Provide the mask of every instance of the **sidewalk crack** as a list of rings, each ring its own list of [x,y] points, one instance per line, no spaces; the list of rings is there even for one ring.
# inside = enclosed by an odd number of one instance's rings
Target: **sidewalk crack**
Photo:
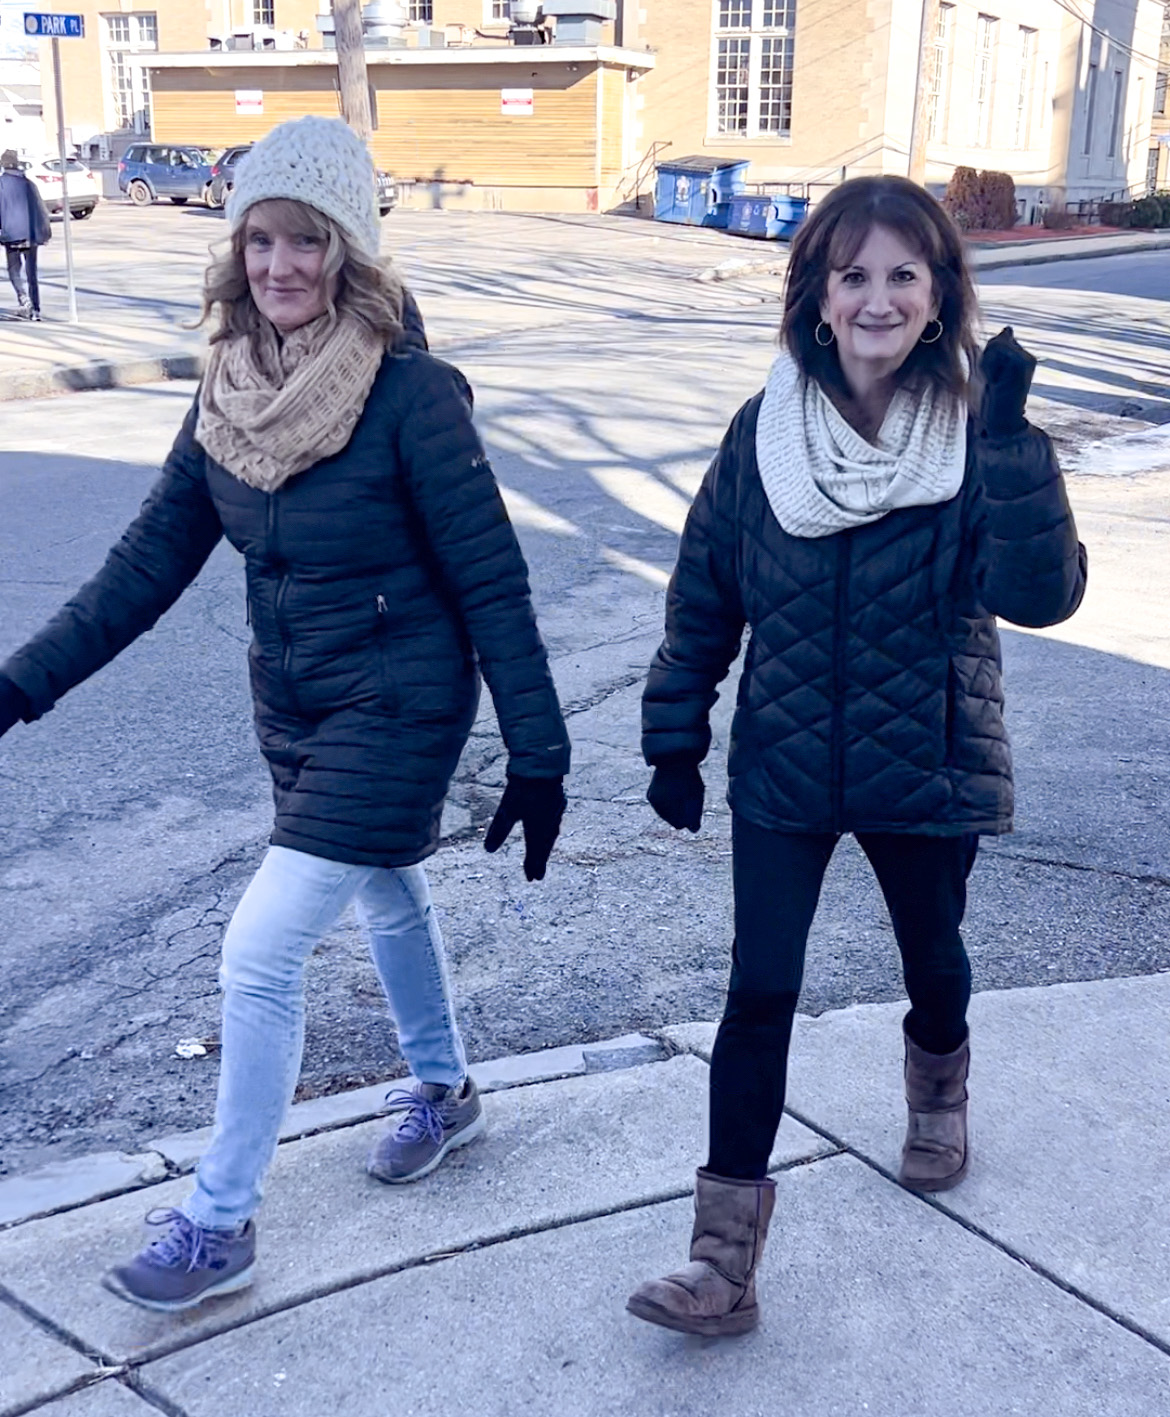
[[[804,1114],[786,1106],[785,1113],[814,1133],[839,1148],[838,1155],[843,1154],[857,1160],[884,1179],[953,1222],[974,1236],[1126,1331],[1142,1340],[1170,1358],[1170,1342],[1162,1338],[1059,1275],[1042,1263],[1028,1257],[975,1222],[952,1210],[935,1196],[903,1187],[893,1173]]]

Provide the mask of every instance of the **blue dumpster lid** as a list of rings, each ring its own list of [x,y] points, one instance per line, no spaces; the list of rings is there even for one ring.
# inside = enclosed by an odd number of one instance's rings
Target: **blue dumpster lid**
[[[697,155],[694,155],[657,163],[658,171],[691,172],[695,173],[710,174],[722,169],[750,166],[750,159],[735,159]]]

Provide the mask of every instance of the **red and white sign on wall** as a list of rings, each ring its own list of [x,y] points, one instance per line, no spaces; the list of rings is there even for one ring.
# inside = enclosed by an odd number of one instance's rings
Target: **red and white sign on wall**
[[[254,90],[235,90],[235,108],[237,115],[262,115],[264,110],[264,96],[262,91]]]
[[[534,111],[534,91],[530,89],[501,89],[501,111],[502,115],[523,116],[532,116]]]

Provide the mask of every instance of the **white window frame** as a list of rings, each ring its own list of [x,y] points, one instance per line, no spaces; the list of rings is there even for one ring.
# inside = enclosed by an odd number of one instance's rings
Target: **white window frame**
[[[105,82],[105,106],[110,131],[129,131],[149,137],[151,129],[151,103],[148,68],[127,61],[127,56],[158,51],[157,11],[112,12],[100,14],[100,34]],[[115,27],[126,34],[126,39],[112,37]],[[124,113],[129,115],[129,123],[122,122]],[[123,95],[128,95],[129,103],[124,102]]]
[[[756,141],[783,143],[791,142],[795,31],[797,0],[712,0],[712,28],[709,73],[708,140],[721,142]],[[746,83],[747,97],[746,124],[741,128],[725,128],[721,114],[719,74],[721,42],[747,43]],[[778,68],[766,69],[764,63],[765,48],[778,45],[788,61]],[[787,109],[787,125],[780,119],[780,126],[770,126],[775,104]],[[764,76],[770,73],[780,73],[781,83],[764,85]],[[723,23],[723,11],[726,6],[729,18],[747,19],[747,23]]]
[[[510,0],[483,0],[484,28],[505,26],[510,23]]]
[[[1096,112],[1097,92],[1099,77],[1099,65],[1095,60],[1090,60],[1087,71],[1085,91],[1086,95],[1083,149],[1083,156],[1091,156],[1093,144],[1093,130]]]
[[[945,144],[947,140],[951,72],[952,66],[956,3],[941,3],[938,7],[935,34],[931,44],[929,59],[927,109],[927,141]]]
[[[407,22],[412,25],[431,26],[434,22],[434,0],[408,0],[407,7]]]
[[[999,18],[980,11],[977,16],[973,66],[972,108],[973,126],[972,146],[979,148],[991,147],[993,111],[999,29]]]
[[[1019,75],[1014,146],[1018,149],[1027,149],[1031,144],[1032,115],[1035,99],[1035,79],[1037,63],[1038,32],[1035,28],[1021,25],[1018,29],[1019,49],[1018,53]]]

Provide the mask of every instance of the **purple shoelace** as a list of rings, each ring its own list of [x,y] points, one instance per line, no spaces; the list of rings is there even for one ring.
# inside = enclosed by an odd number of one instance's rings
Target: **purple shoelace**
[[[215,1269],[224,1263],[224,1247],[235,1235],[231,1232],[220,1232],[199,1226],[178,1209],[162,1208],[151,1211],[146,1218],[147,1224],[153,1226],[170,1225],[171,1229],[148,1246],[152,1262],[168,1269],[184,1265],[188,1273],[201,1268]]]
[[[444,1105],[450,1102],[450,1097],[433,1102],[416,1090],[397,1089],[389,1093],[386,1098],[387,1107],[391,1112],[402,1109],[404,1114],[395,1131],[395,1137],[407,1143],[417,1142],[428,1136],[437,1144],[441,1144],[444,1136],[445,1124]]]

